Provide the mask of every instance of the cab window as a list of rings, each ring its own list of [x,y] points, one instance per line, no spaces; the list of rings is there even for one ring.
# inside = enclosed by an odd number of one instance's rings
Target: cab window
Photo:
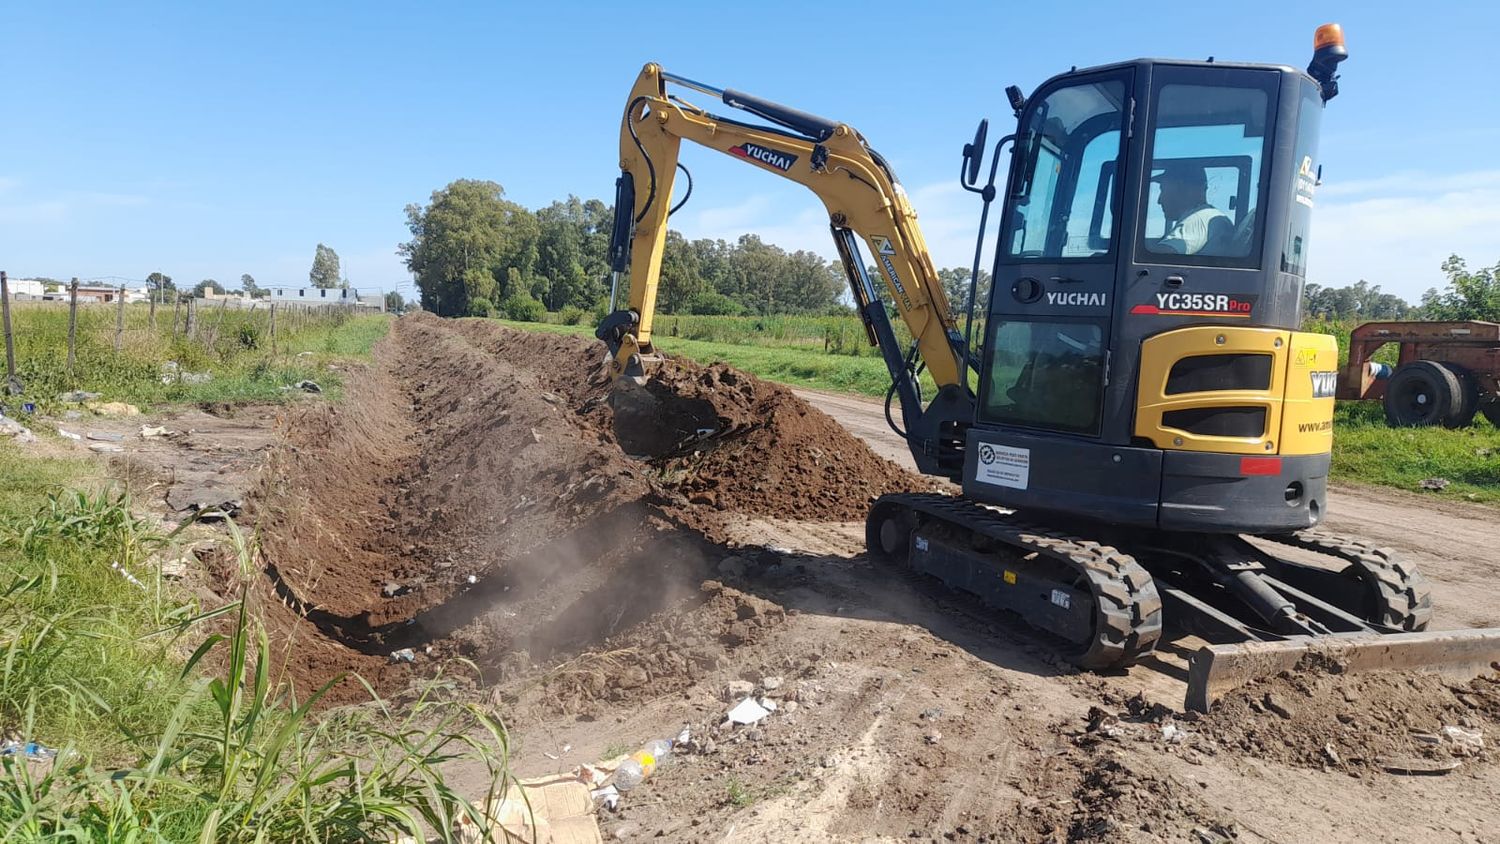
[[[1123,118],[1128,105],[1128,86],[1122,76],[1092,80],[1050,91],[1029,111],[1018,147],[1020,157],[1009,219],[1002,232],[1002,253],[1014,260],[1084,260],[1104,257],[1112,250],[1118,164],[1121,153]]]
[[[1264,216],[1259,210],[1264,198],[1268,139],[1267,127],[1276,92],[1276,74],[1216,71],[1214,79],[1197,80],[1192,70],[1163,68],[1153,86],[1154,106],[1148,142],[1151,167],[1143,197],[1141,239],[1138,245],[1140,262],[1242,267],[1258,267]]]

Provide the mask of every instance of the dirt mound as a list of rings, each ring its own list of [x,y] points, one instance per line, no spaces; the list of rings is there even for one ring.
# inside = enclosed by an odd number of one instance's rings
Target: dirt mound
[[[698,592],[710,563],[726,555],[713,543],[725,511],[829,520],[861,519],[870,496],[923,486],[921,480],[883,460],[833,422],[785,390],[727,369],[675,362],[637,391],[612,391],[598,344],[579,338],[517,332],[486,321],[447,322],[422,313],[400,320],[376,351],[376,365],[352,375],[343,404],[308,406],[294,412],[251,500],[267,576],[263,598],[279,640],[287,642],[288,668],[305,688],[350,668],[387,690],[447,655],[474,659],[496,680],[600,646],[668,608],[709,601],[693,623],[710,639],[731,635],[713,621],[723,594]],[[679,636],[670,617],[621,646],[633,654],[602,688],[584,676],[556,696],[567,706],[624,692],[640,677],[658,686],[689,667],[647,639],[692,649],[700,636]]]
[[[1495,745],[1500,739],[1500,675],[1489,675],[1460,685],[1431,674],[1401,672],[1337,675],[1312,666],[1306,671],[1287,672],[1242,687],[1218,702],[1196,727],[1225,749],[1302,767],[1341,769],[1379,769],[1411,763],[1423,768],[1463,759],[1485,764],[1500,758]]]
[[[612,391],[602,371],[602,347],[593,339],[515,331],[488,321],[463,321],[456,329],[474,344],[505,360],[546,359],[536,377],[624,453],[639,456],[656,468],[662,484],[697,507],[808,521],[851,521],[864,519],[869,500],[884,493],[932,488],[932,484],[876,455],[863,441],[780,385],[767,382],[721,364],[705,366],[676,357],[653,371],[644,387]]]

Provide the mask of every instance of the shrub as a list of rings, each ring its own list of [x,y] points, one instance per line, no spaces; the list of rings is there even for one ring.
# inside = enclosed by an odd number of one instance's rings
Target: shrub
[[[560,323],[568,325],[577,325],[583,323],[586,313],[582,308],[573,305],[569,305],[562,308],[559,312],[559,319]]]
[[[512,320],[526,322],[542,322],[546,314],[545,306],[539,301],[524,293],[517,292],[506,298],[501,304],[501,312],[504,317]]]
[[[688,313],[696,315],[739,315],[744,309],[742,305],[729,297],[715,291],[706,291],[695,295],[688,301],[686,309]]]
[[[495,316],[496,310],[493,304],[490,300],[476,297],[470,300],[468,304],[468,315],[479,317],[491,317]]]

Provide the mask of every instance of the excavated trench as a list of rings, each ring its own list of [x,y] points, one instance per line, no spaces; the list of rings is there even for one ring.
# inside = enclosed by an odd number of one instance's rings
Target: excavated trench
[[[732,514],[816,521],[858,521],[874,495],[924,487],[926,482],[874,455],[867,446],[785,389],[722,366],[670,362],[643,389],[611,391],[597,343],[582,338],[520,332],[485,321],[446,321],[419,313],[399,320],[367,369],[353,375],[342,404],[307,406],[291,413],[251,500],[264,568],[260,606],[298,688],[312,688],[343,672],[357,672],[382,692],[392,692],[451,656],[467,657],[499,677],[585,651],[669,609],[715,601],[716,591],[700,587],[724,555],[725,519]],[[347,682],[330,696],[333,701],[356,699],[364,692]],[[415,663],[394,662],[390,653],[413,648]]]

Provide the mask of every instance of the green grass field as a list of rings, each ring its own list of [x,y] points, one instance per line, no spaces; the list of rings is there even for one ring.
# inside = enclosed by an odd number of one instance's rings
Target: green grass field
[[[1366,483],[1416,491],[1423,479],[1438,477],[1451,482],[1445,490],[1428,494],[1448,499],[1500,504],[1500,431],[1480,417],[1472,428],[1453,430],[1434,428],[1396,430],[1387,427],[1378,402],[1341,402],[1337,408],[1332,475],[1335,481]],[[890,381],[882,359],[823,351],[809,340],[817,325],[845,320],[864,337],[855,317],[783,317],[780,331],[760,336],[753,332],[757,317],[662,317],[653,339],[660,350],[704,363],[723,362],[769,380],[816,389],[884,397]],[[515,328],[592,336],[593,326],[505,322]],[[692,333],[724,338],[714,341],[691,339],[662,330],[679,319],[694,327]],[[1346,349],[1348,326],[1322,324],[1316,330],[1337,335],[1342,330],[1341,349]],[[926,381],[923,394],[932,395],[933,385]]]
[[[122,401],[148,408],[175,403],[273,401],[286,397],[286,386],[308,378],[328,388],[338,388],[337,374],[324,365],[341,358],[365,355],[389,327],[389,316],[279,311],[276,353],[271,352],[268,311],[226,310],[221,314],[206,307],[199,317],[198,336],[190,340],[183,331],[172,332],[172,311],[159,307],[155,329],[148,326],[148,307],[143,304],[127,305],[119,352],[114,351],[115,309],[106,305],[80,306],[74,367],[70,376],[67,364],[68,308],[50,304],[14,305],[12,315],[18,375],[26,390],[7,405],[34,402],[43,413],[56,409],[59,394],[76,390],[101,393],[104,401]],[[188,373],[209,373],[212,378],[201,382]]]

